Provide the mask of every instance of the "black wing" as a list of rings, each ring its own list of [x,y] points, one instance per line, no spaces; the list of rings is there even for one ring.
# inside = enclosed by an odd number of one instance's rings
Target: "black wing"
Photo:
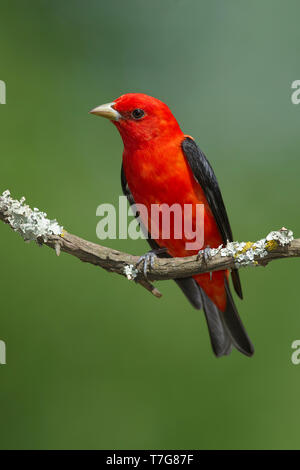
[[[228,217],[219,186],[214,172],[205,155],[197,145],[193,139],[186,137],[182,143],[182,148],[185,155],[195,177],[201,186],[214,216],[221,234],[224,245],[228,242],[234,241]],[[239,297],[243,298],[241,285],[238,270],[234,269],[231,273],[234,287]]]

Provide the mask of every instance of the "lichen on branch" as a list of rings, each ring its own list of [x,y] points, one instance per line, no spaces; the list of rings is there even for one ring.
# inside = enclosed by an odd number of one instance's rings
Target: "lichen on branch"
[[[31,241],[46,242],[51,235],[62,235],[63,227],[59,226],[56,220],[51,220],[47,218],[47,214],[36,208],[32,209],[27,205],[23,203],[26,201],[24,196],[20,200],[16,200],[11,197],[9,190],[5,190],[0,197],[0,211],[3,215],[3,219],[10,225],[12,229],[20,234],[25,241]]]
[[[155,258],[154,263],[150,263],[146,278],[145,280],[143,263],[139,263],[140,257],[118,251],[83,239],[64,230],[55,219],[47,219],[47,214],[35,208],[31,209],[28,205],[24,204],[25,197],[18,201],[12,198],[8,189],[0,197],[0,218],[23,237],[24,241],[33,241],[47,246],[55,250],[57,255],[63,252],[70,254],[85,262],[101,267],[107,271],[119,274],[137,282],[157,297],[161,296],[160,292],[151,284],[152,281],[159,280],[177,279],[207,272],[251,266],[265,266],[272,260],[285,258],[300,257],[300,239],[293,239],[293,233],[285,228],[270,232],[266,237],[254,242],[230,242],[224,247],[212,248],[208,260],[203,256],[193,256],[182,258]]]
[[[278,231],[271,231],[266,237],[255,242],[228,242],[226,246],[221,245],[217,248],[211,250],[211,255],[214,256],[219,253],[222,257],[232,256],[235,260],[235,267],[239,268],[243,266],[254,266],[258,265],[258,259],[262,259],[266,257],[268,253],[274,250],[279,246],[285,246],[290,244],[293,239],[293,232],[284,227]]]

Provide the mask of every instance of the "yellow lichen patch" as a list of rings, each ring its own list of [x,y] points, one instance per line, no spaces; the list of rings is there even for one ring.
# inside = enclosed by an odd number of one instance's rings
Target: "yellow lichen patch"
[[[234,256],[236,258],[242,254],[247,252],[254,244],[255,243],[248,241],[250,242],[245,242],[245,246],[240,250],[237,251]]]
[[[65,233],[65,231],[63,228],[61,235],[59,236],[64,237]]]
[[[266,242],[266,249],[269,251],[271,251],[277,248],[278,247],[278,243],[274,240],[270,240]]]
[[[247,242],[246,242],[244,247],[241,251],[241,253],[244,253],[250,249],[254,244],[254,243],[249,241]]]

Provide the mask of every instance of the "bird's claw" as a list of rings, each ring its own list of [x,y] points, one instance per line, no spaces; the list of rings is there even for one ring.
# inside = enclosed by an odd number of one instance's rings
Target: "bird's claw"
[[[140,257],[137,262],[136,265],[137,267],[142,261],[143,263],[143,272],[145,279],[147,279],[147,275],[148,267],[153,268],[154,266],[154,262],[157,255],[164,253],[168,250],[167,249],[163,247],[164,248],[160,248],[152,250],[141,256]]]
[[[200,256],[203,260],[205,264],[206,263],[212,258],[211,252],[211,250],[210,246],[208,246],[198,252],[197,257],[198,261],[200,258]],[[210,276],[210,281],[212,281],[212,274],[211,270],[209,274]]]
[[[197,258],[199,261],[200,257],[201,257],[206,264],[208,260],[211,259],[211,250],[210,246],[208,246],[201,250],[200,249],[197,255]]]

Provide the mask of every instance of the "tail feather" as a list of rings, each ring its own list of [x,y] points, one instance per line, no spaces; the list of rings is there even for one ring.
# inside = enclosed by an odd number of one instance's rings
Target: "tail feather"
[[[201,310],[203,307],[202,299],[201,290],[196,282],[193,278],[180,278],[174,280],[181,289],[194,308]]]
[[[243,325],[233,300],[227,279],[225,279],[226,307],[224,312],[220,310],[208,296],[205,292],[193,278],[185,278],[183,279],[177,279],[176,282],[182,290],[191,303],[195,308],[204,310],[212,347],[214,354],[218,357],[230,354],[233,346],[239,351],[247,356],[252,356],[254,352],[254,347]]]
[[[227,303],[225,311],[223,314],[224,322],[232,338],[232,341],[235,347],[242,353],[248,356],[252,356],[254,352],[254,348],[252,343],[244,327],[233,300],[229,287],[228,281],[225,279],[225,286],[227,298]]]
[[[232,340],[230,335],[225,325],[220,311],[217,307],[212,301],[206,294],[203,289],[200,288],[202,299],[203,304],[203,308],[205,315],[208,327],[210,338],[211,343],[214,354],[219,357],[230,354],[232,347]]]

